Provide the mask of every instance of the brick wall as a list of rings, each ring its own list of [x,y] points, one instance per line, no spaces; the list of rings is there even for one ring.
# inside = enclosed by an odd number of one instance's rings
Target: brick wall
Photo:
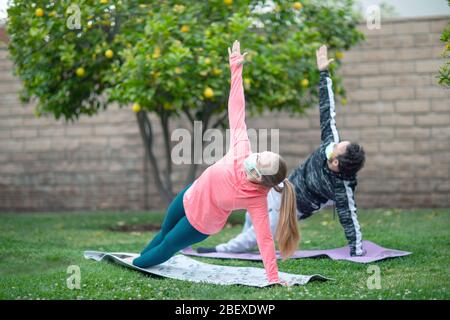
[[[436,72],[444,60],[439,56],[444,46],[438,40],[450,16],[383,22],[381,30],[368,31],[363,24],[359,27],[366,35],[368,41],[346,53],[340,70],[348,96],[348,104],[344,106],[337,101],[337,123],[342,139],[358,141],[365,147],[368,158],[359,180],[356,198],[359,208],[382,207],[450,207],[450,91],[436,85]],[[11,74],[12,64],[8,59],[5,46],[0,46],[0,211],[40,211],[104,209],[125,210],[161,208],[163,205],[153,184],[153,177],[146,161],[134,114],[128,109],[119,109],[116,105],[92,118],[83,117],[77,124],[68,124],[48,118],[35,118],[32,104],[23,106],[18,101],[17,93],[21,83]],[[313,108],[303,117],[292,117],[286,114],[274,113],[247,120],[249,128],[280,128],[280,151],[292,169],[320,144],[319,109]],[[158,156],[162,154],[161,129],[156,127]],[[174,177],[182,177],[185,168],[176,167]]]

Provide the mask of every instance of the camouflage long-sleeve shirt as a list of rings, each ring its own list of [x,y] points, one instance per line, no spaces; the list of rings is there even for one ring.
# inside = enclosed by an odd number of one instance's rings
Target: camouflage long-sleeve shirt
[[[331,203],[335,203],[339,218],[339,220],[342,225],[350,247],[350,253],[353,255],[360,255],[363,253],[362,246],[362,235],[357,217],[357,210],[354,198],[354,193],[357,182],[356,176],[346,177],[339,173],[335,173],[328,168],[325,149],[331,143],[337,143],[340,141],[335,120],[335,110],[334,97],[332,89],[332,81],[327,70],[320,72],[320,82],[319,86],[321,141],[321,145],[302,165],[298,167],[290,174],[289,179],[295,187],[297,202],[297,207],[300,214],[299,219],[305,219],[325,206]]]

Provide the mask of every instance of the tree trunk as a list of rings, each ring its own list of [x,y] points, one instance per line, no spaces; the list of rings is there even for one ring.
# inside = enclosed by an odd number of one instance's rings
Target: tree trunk
[[[136,114],[141,136],[151,167],[154,179],[154,184],[162,200],[168,205],[174,197],[172,173],[171,144],[169,126],[170,112],[166,110],[162,110],[158,115],[162,128],[164,143],[164,154],[166,166],[162,171],[159,165],[162,159],[157,159],[154,153],[153,147],[154,143],[154,139],[151,122],[146,111],[141,111]],[[202,122],[202,137],[208,128],[212,115],[212,106],[209,105],[198,120]],[[192,153],[191,164],[187,173],[184,183],[187,184],[194,181],[199,165],[194,163],[193,159],[194,153]],[[225,120],[227,113],[220,116],[210,128],[217,128]],[[182,110],[189,120],[192,126],[192,130],[194,130],[194,122],[196,119],[191,115],[187,109]],[[191,148],[194,149],[194,139],[191,139]],[[203,143],[202,150],[203,152]]]
[[[146,111],[141,111],[136,114],[142,140],[152,168],[153,169],[155,186],[159,193],[161,198],[168,204],[172,201],[173,197],[171,190],[168,190],[166,186],[162,182],[162,180],[160,176],[160,172],[157,159],[156,158],[153,150],[153,146],[154,138],[151,123],[149,119]]]

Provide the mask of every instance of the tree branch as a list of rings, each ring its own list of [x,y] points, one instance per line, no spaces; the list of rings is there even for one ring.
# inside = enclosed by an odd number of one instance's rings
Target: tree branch
[[[153,143],[153,134],[151,124],[145,111],[141,111],[136,114],[136,116],[144,146],[147,154],[154,171],[155,185],[162,199],[170,204],[171,198],[167,191],[162,183],[159,173],[159,167],[155,156],[152,149]]]
[[[160,119],[163,132],[164,143],[165,147],[166,168],[164,176],[166,188],[170,196],[173,198],[173,190],[171,178],[172,168],[172,163],[170,145],[169,122],[170,113],[162,108],[158,114]]]

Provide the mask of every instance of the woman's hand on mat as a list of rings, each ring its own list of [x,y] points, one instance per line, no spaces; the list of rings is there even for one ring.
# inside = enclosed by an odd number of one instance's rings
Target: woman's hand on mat
[[[241,55],[240,50],[240,44],[238,40],[235,40],[231,49],[228,47],[229,58],[230,60],[235,57],[239,57],[237,60],[238,65],[244,64],[245,56],[249,53],[245,52]]]
[[[271,284],[277,284],[279,285],[288,287],[292,285],[290,284],[284,280],[280,278],[279,280],[275,282],[271,282]]]
[[[322,71],[328,69],[329,65],[335,59],[328,59],[327,53],[327,49],[326,45],[322,45],[316,52],[317,64],[319,71]]]
[[[279,284],[283,286],[289,287],[292,286],[291,284],[281,279],[280,278]]]

